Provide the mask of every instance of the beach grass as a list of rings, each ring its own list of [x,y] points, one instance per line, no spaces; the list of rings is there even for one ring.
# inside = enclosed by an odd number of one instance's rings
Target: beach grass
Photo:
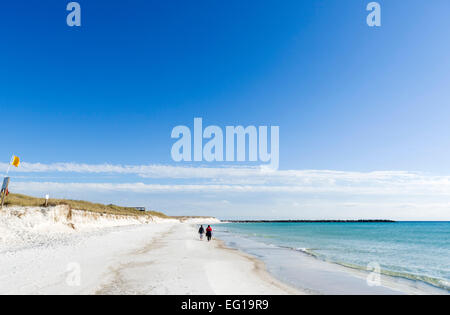
[[[170,218],[163,213],[156,211],[139,211],[129,207],[124,207],[111,204],[107,205],[78,200],[60,199],[49,199],[48,206],[67,205],[72,209],[88,211],[98,213],[120,215],[145,216],[149,215],[162,218]],[[45,206],[45,199],[19,194],[9,194],[5,199],[4,205],[7,206],[34,207],[41,207]]]

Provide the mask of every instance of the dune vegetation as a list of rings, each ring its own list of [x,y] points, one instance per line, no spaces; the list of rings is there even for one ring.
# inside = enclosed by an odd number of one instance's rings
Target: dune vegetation
[[[124,207],[111,204],[107,205],[78,200],[58,199],[49,199],[48,206],[67,205],[72,209],[83,210],[98,213],[121,215],[146,216],[150,215],[162,218],[169,218],[165,214],[155,211],[150,211],[142,212],[129,207]],[[9,194],[5,199],[4,205],[7,207],[11,206],[32,207],[41,207],[45,206],[45,199],[28,196],[20,194]]]

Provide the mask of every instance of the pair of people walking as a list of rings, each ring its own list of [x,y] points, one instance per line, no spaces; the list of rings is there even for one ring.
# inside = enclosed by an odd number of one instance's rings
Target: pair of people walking
[[[206,229],[206,237],[208,241],[210,241],[212,237],[212,229],[210,225],[208,225],[208,227]],[[204,230],[203,225],[201,225],[199,230],[198,232],[202,241],[203,237],[203,234],[205,234],[205,228]]]

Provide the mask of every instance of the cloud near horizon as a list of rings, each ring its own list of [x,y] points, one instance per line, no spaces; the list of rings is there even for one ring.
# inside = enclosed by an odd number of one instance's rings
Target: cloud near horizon
[[[360,208],[372,208],[372,212],[387,211],[391,208],[411,209],[410,218],[422,217],[422,213],[416,213],[428,207],[436,210],[432,218],[450,218],[450,176],[433,175],[414,172],[398,171],[351,172],[327,170],[272,170],[265,167],[204,167],[153,165],[127,165],[60,163],[47,164],[39,163],[23,163],[20,167],[11,172],[13,179],[11,186],[12,191],[37,195],[49,192],[54,196],[89,198],[94,201],[122,203],[124,196],[132,195],[143,203],[152,203],[156,200],[163,201],[167,208],[180,210],[175,206],[194,204],[193,195],[197,199],[208,199],[207,203],[202,205],[203,209],[214,209],[218,200],[234,199],[234,207],[239,204],[242,211],[248,211],[254,216],[258,216],[251,209],[272,204],[271,212],[276,214],[278,206],[280,213],[289,213],[286,208],[292,209],[292,216],[298,216],[298,205],[307,204],[309,200],[320,199],[327,202],[327,208],[341,208],[338,217],[355,215],[353,211],[349,211],[351,203]],[[77,175],[96,175],[92,178],[78,178]],[[8,164],[0,163],[0,167],[6,168]],[[286,204],[275,204],[282,199]],[[173,204],[164,199],[172,200]],[[221,207],[228,205],[224,202]],[[39,173],[39,180],[35,179]],[[56,176],[55,180],[49,176]],[[108,199],[113,195],[113,200]],[[404,215],[408,213],[403,210]]]

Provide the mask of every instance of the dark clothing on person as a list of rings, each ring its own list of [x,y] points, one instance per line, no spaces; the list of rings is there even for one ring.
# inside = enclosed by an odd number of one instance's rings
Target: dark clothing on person
[[[198,232],[200,236],[200,240],[203,240],[203,235],[205,231],[202,225],[201,226]]]
[[[206,230],[206,236],[208,241],[210,241],[212,237],[212,229],[209,225],[208,228]]]

